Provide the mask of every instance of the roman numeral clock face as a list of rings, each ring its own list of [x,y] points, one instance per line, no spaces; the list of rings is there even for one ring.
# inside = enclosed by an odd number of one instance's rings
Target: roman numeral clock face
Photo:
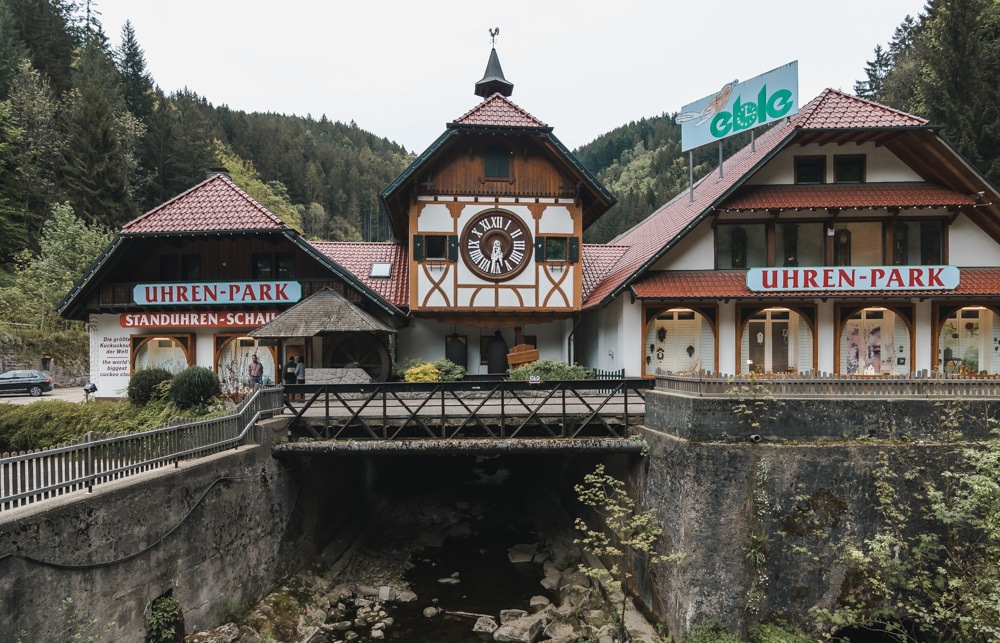
[[[498,211],[490,211],[476,216],[465,226],[460,243],[462,258],[468,268],[478,276],[491,281],[501,281],[509,279],[520,273],[526,266],[529,260],[529,250],[533,247],[529,231],[521,219],[509,213]]]

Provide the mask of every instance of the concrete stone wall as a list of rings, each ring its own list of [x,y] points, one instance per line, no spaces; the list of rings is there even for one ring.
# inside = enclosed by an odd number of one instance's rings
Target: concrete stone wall
[[[643,428],[643,435],[651,449],[645,458],[616,457],[606,461],[610,472],[628,481],[643,510],[656,509],[665,533],[661,553],[684,553],[683,563],[650,569],[635,568],[635,590],[650,611],[677,637],[703,621],[718,620],[735,632],[779,615],[790,617],[807,627],[811,626],[810,608],[832,608],[842,590],[847,570],[842,546],[872,536],[882,523],[874,498],[873,472],[879,454],[886,451],[899,467],[924,463],[931,470],[943,471],[955,445],[860,443],[783,445],[746,443],[736,444],[687,442],[660,430]],[[746,559],[752,534],[763,535],[765,563],[760,571]],[[759,609],[746,609],[760,572],[766,575]]]
[[[787,399],[773,406],[776,419],[762,421],[762,426],[754,431],[749,430],[734,411],[737,399],[696,397],[650,389],[646,396],[645,415],[647,425],[659,428],[678,437],[694,440],[746,439],[751,433],[757,433],[765,439],[780,440],[841,440],[858,438],[932,440],[941,439],[942,429],[939,417],[945,404],[937,399],[822,398],[805,398]],[[962,405],[967,413],[978,417],[995,416],[1000,409],[1000,400],[963,400]],[[989,437],[989,430],[985,423],[973,421],[964,423],[960,428],[965,436],[976,439]]]
[[[23,642],[69,640],[68,628],[74,623],[95,621],[87,633],[108,641],[143,641],[151,601],[169,591],[181,602],[187,632],[217,625],[226,612],[257,601],[281,581],[310,561],[346,521],[357,513],[366,477],[364,460],[340,459],[328,466],[302,467],[272,459],[268,429],[261,430],[268,435],[263,446],[243,448],[100,487],[92,494],[78,493],[0,514],[0,632],[4,641],[23,633]],[[73,601],[75,617],[62,608],[67,598]],[[285,431],[280,420],[273,431]]]

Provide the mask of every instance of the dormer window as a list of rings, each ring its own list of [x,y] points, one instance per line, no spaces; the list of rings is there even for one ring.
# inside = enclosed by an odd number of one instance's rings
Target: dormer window
[[[508,180],[511,176],[510,167],[510,156],[507,150],[500,146],[490,146],[486,151],[484,159],[484,175],[487,180],[498,179]]]
[[[865,170],[865,155],[835,155],[833,165],[835,183],[862,183],[866,181]]]

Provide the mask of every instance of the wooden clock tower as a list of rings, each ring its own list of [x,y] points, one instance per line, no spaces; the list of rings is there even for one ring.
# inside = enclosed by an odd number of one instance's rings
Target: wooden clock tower
[[[409,298],[411,315],[447,323],[497,328],[518,328],[528,324],[550,323],[579,313],[582,302],[582,231],[616,202],[552,133],[553,129],[509,100],[514,87],[503,75],[496,50],[492,49],[484,76],[474,88],[484,101],[448,125],[446,131],[380,195],[397,236],[409,249]]]

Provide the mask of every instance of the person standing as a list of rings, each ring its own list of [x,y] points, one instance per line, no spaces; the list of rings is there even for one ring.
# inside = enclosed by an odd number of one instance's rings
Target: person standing
[[[258,388],[262,385],[264,369],[262,363],[258,360],[258,356],[254,354],[251,359],[251,362],[248,368],[248,372],[250,379],[252,388]]]
[[[302,355],[296,357],[295,374],[295,383],[299,385],[305,384],[305,373],[306,369]],[[299,399],[304,401],[304,394],[300,388]]]
[[[283,378],[285,386],[294,385],[296,382],[296,364],[294,356],[289,356],[288,361],[285,365]],[[287,399],[291,399],[291,394],[286,388],[285,397]]]

